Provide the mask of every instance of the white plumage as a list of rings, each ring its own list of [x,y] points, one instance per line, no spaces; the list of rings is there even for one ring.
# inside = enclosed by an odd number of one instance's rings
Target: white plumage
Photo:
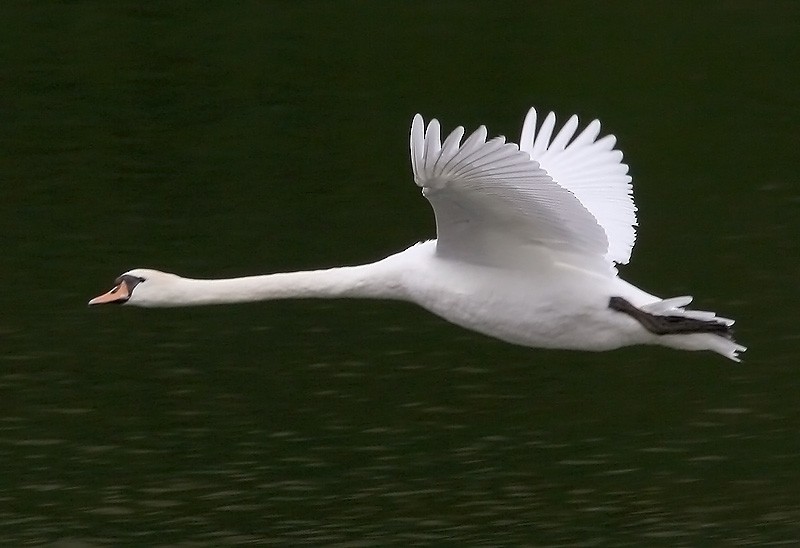
[[[600,124],[596,119],[576,135],[579,125],[575,115],[556,133],[555,114],[549,113],[538,128],[536,111],[531,108],[525,120],[519,145],[506,142],[502,136],[488,139],[484,125],[464,139],[464,128],[458,127],[441,142],[440,123],[434,119],[426,127],[420,114],[413,117],[410,144],[413,177],[435,211],[437,239],[419,244],[375,263],[357,266],[219,280],[193,280],[153,270],[136,269],[121,275],[111,292],[91,300],[90,304],[114,302],[144,306],[181,306],[289,298],[330,297],[392,298],[412,301],[454,323],[506,341],[527,346],[589,350],[607,350],[631,344],[656,344],[690,350],[712,350],[736,361],[745,348],[731,340],[731,321],[709,312],[684,310],[691,300],[690,296],[662,300],[618,278],[615,264],[628,263],[635,240],[636,213],[628,171],[611,135],[600,138]]]
[[[536,130],[537,112],[532,107],[525,118],[519,148],[526,152],[562,187],[572,192],[603,228],[609,243],[607,258],[617,263],[627,264],[635,241],[636,211],[632,194],[631,176],[627,175],[628,166],[621,162],[623,154],[614,148],[617,139],[612,135],[607,135],[598,140],[600,121],[594,120],[576,137],[572,139],[578,127],[578,118],[574,114],[550,142],[556,121],[555,115],[551,112],[545,118],[537,134]]]

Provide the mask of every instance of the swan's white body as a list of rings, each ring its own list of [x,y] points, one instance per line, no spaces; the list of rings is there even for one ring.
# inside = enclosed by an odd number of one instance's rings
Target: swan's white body
[[[486,141],[486,130],[483,126],[462,142],[463,128],[458,128],[441,143],[438,122],[433,119],[426,128],[419,114],[414,119],[411,132],[411,154],[414,179],[433,206],[437,224],[437,239],[421,243],[375,263],[357,266],[219,280],[196,280],[144,268],[126,272],[112,291],[89,303],[118,302],[150,307],[219,304],[291,298],[384,298],[410,301],[458,325],[513,343],[535,347],[602,351],[635,344],[655,344],[690,350],[712,350],[738,362],[738,353],[746,349],[726,336],[711,332],[654,333],[633,316],[609,307],[610,298],[622,298],[647,316],[676,321],[698,321],[725,329],[734,322],[710,313],[685,310],[689,297],[661,300],[618,278],[615,263],[628,263],[635,238],[635,211],[627,169],[611,135],[598,140],[600,125],[596,120],[573,139],[578,123],[574,115],[554,137],[555,117],[551,112],[538,129],[533,108],[524,123],[520,147],[500,137]]]

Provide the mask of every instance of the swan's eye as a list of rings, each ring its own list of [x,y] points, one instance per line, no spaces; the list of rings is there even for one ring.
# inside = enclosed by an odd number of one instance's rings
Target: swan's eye
[[[145,282],[146,280],[146,278],[142,277],[137,277],[139,283]]]

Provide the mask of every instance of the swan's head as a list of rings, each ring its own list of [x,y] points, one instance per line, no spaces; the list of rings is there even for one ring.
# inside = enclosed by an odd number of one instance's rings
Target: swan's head
[[[110,291],[92,299],[88,302],[89,306],[103,304],[128,304],[138,306],[164,306],[164,301],[174,290],[176,281],[181,279],[176,275],[150,269],[133,269],[121,275],[115,280],[114,285]]]

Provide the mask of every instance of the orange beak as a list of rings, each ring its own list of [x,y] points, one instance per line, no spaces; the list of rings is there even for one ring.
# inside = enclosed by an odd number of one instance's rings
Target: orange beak
[[[117,285],[108,292],[92,299],[88,303],[89,306],[101,304],[116,303],[122,304],[129,299],[131,293],[127,283],[122,279]]]

